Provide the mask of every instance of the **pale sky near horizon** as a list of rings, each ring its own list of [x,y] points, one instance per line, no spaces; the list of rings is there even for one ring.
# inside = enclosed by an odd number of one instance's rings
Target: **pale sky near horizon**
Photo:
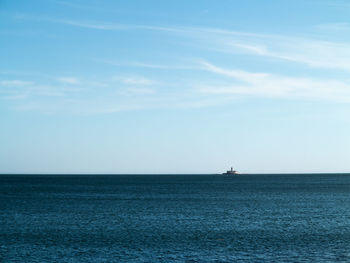
[[[337,0],[278,0],[274,1],[246,0],[160,1],[34,0],[30,1],[0,0],[0,173],[220,173],[232,167],[244,173],[350,172],[350,2]]]

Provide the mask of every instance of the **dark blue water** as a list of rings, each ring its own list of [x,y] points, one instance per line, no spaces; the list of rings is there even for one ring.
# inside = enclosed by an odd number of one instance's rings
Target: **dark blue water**
[[[325,174],[301,175],[239,175],[230,177],[215,175],[24,175],[0,175],[0,262],[350,262],[350,175]]]

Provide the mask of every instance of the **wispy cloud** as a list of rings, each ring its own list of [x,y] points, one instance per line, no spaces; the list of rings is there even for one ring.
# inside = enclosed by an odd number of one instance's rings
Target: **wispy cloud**
[[[27,99],[39,97],[54,97],[63,96],[74,91],[71,87],[69,87],[62,85],[57,85],[57,83],[45,83],[45,81],[40,82],[36,82],[25,80],[21,80],[17,79],[15,80],[0,80],[0,94],[2,98],[7,99],[14,100],[19,99],[23,99],[27,98]],[[72,86],[73,82],[65,82]]]
[[[35,84],[34,83],[30,81],[16,80],[0,80],[0,86],[7,87],[21,87],[31,85]]]
[[[265,73],[255,73],[235,70],[231,70],[216,66],[207,62],[203,62],[202,65],[205,70],[217,74],[243,82],[239,84],[228,84],[224,86],[220,85],[216,86],[202,86],[197,89],[202,93],[219,94],[232,94],[245,95],[262,96],[278,98],[321,99],[342,102],[350,102],[350,84],[335,80],[324,79],[324,80],[308,78],[289,77]]]
[[[201,64],[203,69],[211,72],[230,77],[240,80],[248,82],[266,79],[269,75],[270,74],[264,73],[251,73],[239,70],[229,70],[216,66],[205,61],[202,61]]]
[[[154,108],[179,107],[205,107],[223,103],[242,96],[246,98],[250,96],[277,98],[323,100],[329,100],[337,102],[350,102],[350,83],[343,79],[336,80],[332,78],[312,76],[306,78],[268,72],[264,70],[253,72],[235,65],[234,58],[237,54],[254,56],[278,63],[274,65],[300,64],[313,70],[321,68],[342,71],[350,71],[350,42],[334,42],[315,37],[305,37],[299,36],[262,34],[251,32],[241,32],[219,28],[134,25],[42,17],[19,15],[17,19],[27,19],[70,26],[80,28],[109,31],[134,30],[156,31],[160,34],[166,32],[167,36],[190,44],[192,48],[215,52],[223,52],[227,54],[226,67],[219,66],[206,60],[197,60],[189,56],[191,50],[185,50],[183,60],[187,59],[188,63],[181,64],[180,58],[176,57],[176,62],[167,60],[162,60],[146,62],[135,61],[115,61],[111,58],[105,59],[94,59],[96,61],[123,68],[123,74],[108,76],[80,77],[62,75],[58,76],[46,76],[44,81],[37,77],[35,83],[27,80],[0,80],[0,86],[8,88],[4,94],[9,99],[20,98],[26,102],[16,105],[19,110],[39,110],[51,112],[60,111],[66,111],[82,113],[104,113]],[[182,70],[181,77],[158,77],[154,72]],[[152,78],[142,73],[142,69],[129,69],[134,67],[141,68],[148,68],[144,72],[153,72]],[[347,28],[348,24],[339,24],[332,27]],[[213,81],[207,83],[207,75],[213,75]],[[317,30],[326,30],[327,25],[323,25]],[[171,86],[175,89],[164,89]],[[44,96],[48,101],[40,99]]]
[[[83,21],[45,17],[35,17],[21,14],[15,16],[19,19],[25,19],[50,22],[97,30],[115,31],[126,30],[141,30],[174,33],[176,37],[183,37],[189,39],[200,48],[206,48],[223,52],[232,53],[246,53],[258,56],[268,57],[291,62],[304,64],[310,67],[318,68],[335,69],[350,71],[350,42],[333,42],[322,38],[322,34],[318,37],[308,37],[285,35],[262,34],[251,32],[242,32],[220,28],[173,26],[138,25],[110,23],[93,21]],[[337,23],[339,24],[319,25],[319,29],[333,28],[344,29],[350,26],[346,23]],[[140,63],[139,66],[152,67],[152,64],[144,64]],[[153,65],[154,68],[162,68],[163,66],[158,65]],[[138,63],[134,63],[136,67]],[[114,63],[110,61],[108,63]]]
[[[57,23],[60,24],[67,25],[84,28],[90,29],[103,30],[124,30],[133,28],[128,25],[119,24],[111,23],[104,23],[93,21],[88,21],[74,20],[68,19],[56,18],[45,16],[36,16],[25,14],[17,13],[13,15],[14,18],[20,20],[27,20],[41,22]]]
[[[155,80],[154,82],[153,80],[141,77],[127,77],[123,78],[118,78],[122,83],[130,85],[146,85],[146,86],[150,85],[155,84]]]
[[[171,65],[163,64],[150,63],[146,62],[134,61],[116,61],[104,59],[98,59],[94,58],[90,60],[97,62],[106,64],[118,67],[129,67],[144,68],[158,70],[195,70],[197,69],[197,65],[193,59],[191,60],[186,59],[185,63],[184,61],[180,64],[175,63]]]
[[[104,59],[101,59],[93,58],[92,61],[98,62],[111,65],[113,66],[122,67],[128,66],[135,67],[147,68],[158,69],[168,69],[169,67],[170,66],[164,65],[155,64],[149,63],[145,63],[132,61],[126,62],[120,61],[116,61]]]
[[[80,84],[80,83],[79,79],[78,79],[74,77],[60,77],[56,79],[58,80],[58,81],[65,84],[74,84],[72,85]]]
[[[189,29],[178,27],[168,27],[137,24],[123,24],[104,22],[99,21],[77,20],[60,18],[56,18],[45,16],[36,16],[25,14],[16,13],[18,14],[14,14],[14,18],[21,20],[28,20],[42,22],[56,23],[60,24],[89,29],[109,31],[132,30],[149,30],[156,31],[179,32],[185,32]]]
[[[111,30],[125,30],[133,28],[129,26],[128,25],[110,24],[102,24],[98,23],[81,21],[67,20],[59,20],[53,19],[49,20],[48,18],[48,21],[55,22],[63,24],[70,25],[78,27],[86,28],[91,29],[106,30],[110,31]]]
[[[55,77],[40,79],[35,82],[17,79],[15,80],[0,80],[0,99],[6,100],[12,104],[12,108],[21,111],[37,111],[47,114],[51,114],[61,112],[76,114],[93,114],[108,113],[140,109],[155,107],[155,102],[153,96],[157,91],[152,85],[156,82],[147,78],[136,76],[128,77],[121,77],[116,79],[115,77],[91,78],[79,79],[75,77]]]
[[[212,49],[222,52],[233,54],[238,54],[240,53],[276,59],[281,61],[297,63],[303,64],[313,68],[333,69],[350,71],[350,42],[333,42],[315,38],[307,38],[292,36],[275,36],[267,35],[262,37],[218,37],[213,40],[209,40],[212,44]]]
[[[22,100],[27,98],[27,94],[23,93],[21,93],[19,94],[6,95],[2,97],[6,100]]]
[[[345,22],[341,23],[333,23],[323,24],[319,24],[313,27],[316,29],[322,31],[326,31],[334,33],[335,32],[345,32],[350,30],[350,24],[348,23],[344,23]]]
[[[152,88],[128,88],[125,90],[129,93],[134,94],[144,95],[151,94],[155,94],[156,92],[156,90]]]

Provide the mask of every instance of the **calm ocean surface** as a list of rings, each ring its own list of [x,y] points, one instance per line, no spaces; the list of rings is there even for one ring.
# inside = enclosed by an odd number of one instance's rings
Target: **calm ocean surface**
[[[0,262],[350,262],[350,174],[299,174],[297,175],[239,175],[235,176],[203,175],[0,175]]]

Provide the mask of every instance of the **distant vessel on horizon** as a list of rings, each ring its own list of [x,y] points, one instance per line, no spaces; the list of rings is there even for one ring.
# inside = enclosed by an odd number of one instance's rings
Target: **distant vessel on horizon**
[[[232,166],[231,169],[227,171],[224,173],[222,174],[225,175],[235,175],[239,173],[235,170],[234,171]]]

